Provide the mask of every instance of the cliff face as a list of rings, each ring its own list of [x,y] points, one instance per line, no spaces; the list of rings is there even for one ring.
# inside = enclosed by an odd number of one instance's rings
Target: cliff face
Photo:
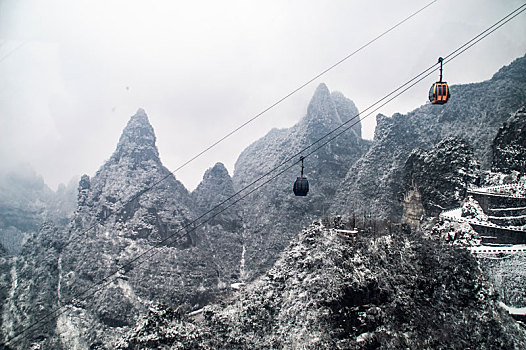
[[[491,146],[492,152],[492,166],[493,170],[508,173],[515,170],[521,174],[526,174],[526,107],[522,107],[504,123],[499,130]]]
[[[526,155],[524,126],[525,126],[524,106],[509,118],[499,129],[491,145],[492,153],[492,164],[491,171],[483,171],[478,173],[481,185],[470,185],[465,199],[454,204],[456,208],[441,213],[440,218],[432,230],[453,244],[464,245],[471,248],[492,286],[499,295],[499,300],[511,307],[521,308],[525,306],[525,256],[521,251],[526,225],[526,183],[524,178],[523,165]],[[469,152],[463,152],[453,156],[447,163],[461,170],[456,177],[457,181],[469,174],[466,170],[470,167],[458,167]],[[454,178],[447,173],[437,176],[435,171],[429,169],[428,179],[438,178],[438,182],[449,181]],[[442,191],[445,196],[447,192],[447,183]],[[446,165],[436,169],[447,169]]]
[[[458,207],[466,195],[468,187],[476,183],[478,166],[473,156],[473,151],[467,143],[457,138],[446,138],[431,149],[427,151],[420,149],[414,150],[408,158],[402,170],[401,196],[407,193],[413,188],[418,188],[420,193],[423,207],[427,216],[437,216],[441,211]]]
[[[218,214],[208,222],[211,225],[220,225],[225,230],[231,232],[235,232],[240,230],[242,226],[242,219],[239,210],[238,204],[220,213],[219,212],[222,208],[217,206],[223,202],[231,198],[235,193],[233,182],[225,166],[221,163],[217,163],[215,166],[207,170],[204,175],[202,181],[192,193],[192,197],[195,201],[197,212],[201,215],[210,211],[209,216]]]
[[[53,224],[45,223],[36,234],[32,235],[18,256],[13,257],[8,260],[9,272],[3,277],[7,279],[5,286],[5,299],[3,299],[2,322],[3,338],[16,336],[22,330],[37,324],[39,326],[30,329],[19,337],[14,344],[9,344],[16,349],[30,349],[35,343],[47,348],[61,348],[56,332],[55,322],[48,322],[38,323],[60,304],[59,277],[60,262],[59,258],[60,244],[57,233],[59,229]]]
[[[300,175],[301,167],[299,163],[279,176],[253,195],[241,203],[244,228],[245,256],[247,270],[257,276],[272,265],[280,251],[285,248],[293,235],[314,218],[322,216],[326,213],[343,177],[349,168],[366,150],[369,143],[361,139],[361,126],[357,117],[356,124],[345,133],[305,159],[305,173],[310,183],[310,191],[307,197],[295,197],[292,191],[293,182]],[[317,89],[308,106],[306,114],[299,123],[288,129],[279,130],[275,129],[243,151],[236,162],[233,179],[235,189],[240,190],[306,147],[351,118],[358,115],[358,111],[353,102],[337,92],[331,93],[325,85],[321,84]],[[321,141],[303,154],[305,156],[324,141]],[[299,153],[294,161],[299,162]]]
[[[497,72],[492,79],[481,83],[451,86],[452,95],[450,100],[446,105],[440,106],[427,104],[405,115],[395,114],[391,118],[381,115],[377,115],[377,125],[373,143],[367,154],[350,168],[338,191],[336,203],[333,207],[334,212],[371,210],[374,214],[384,217],[400,218],[402,209],[398,199],[402,177],[403,166],[414,149],[429,149],[448,137],[457,137],[466,141],[473,149],[475,159],[483,169],[489,168],[491,163],[491,144],[497,131],[510,115],[526,104],[526,57],[522,57]]]
[[[21,165],[17,169],[7,173],[0,173],[0,243],[8,253],[15,255],[19,254],[23,244],[31,235],[36,233],[44,222],[52,222],[57,225],[64,226],[71,220],[76,206],[75,200],[76,192],[76,179],[72,180],[67,186],[61,184],[56,192],[51,190],[44,182],[42,178],[29,165]]]

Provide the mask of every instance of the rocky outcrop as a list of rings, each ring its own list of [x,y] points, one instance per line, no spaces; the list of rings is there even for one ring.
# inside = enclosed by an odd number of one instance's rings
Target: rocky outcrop
[[[441,211],[457,207],[466,196],[468,188],[477,182],[477,175],[478,165],[473,157],[473,150],[465,141],[455,138],[447,138],[428,151],[418,149],[413,151],[407,160],[402,171],[403,179],[401,197],[416,186],[422,196],[422,203],[426,216],[438,216]]]
[[[215,166],[207,170],[204,175],[202,181],[192,193],[192,196],[196,204],[197,211],[200,216],[210,212],[206,217],[210,217],[214,216],[208,223],[211,225],[221,225],[223,229],[233,232],[239,231],[242,226],[242,220],[239,211],[239,206],[236,205],[220,213],[223,207],[219,207],[220,204],[230,199],[235,193],[233,182],[225,166],[221,163],[217,163]]]
[[[492,285],[499,294],[499,299],[505,304],[512,307],[521,308],[526,307],[526,290],[525,286],[526,272],[526,257],[522,254],[513,254],[498,258],[488,255],[479,254],[477,257],[480,262],[480,266],[487,276]]]
[[[422,203],[422,197],[417,187],[412,184],[411,188],[405,193],[402,200],[403,212],[401,223],[409,225],[412,228],[419,228],[421,223],[425,216],[425,210]]]
[[[90,179],[83,177],[80,186],[78,215],[74,218],[80,225],[75,230],[81,230],[87,228],[78,220],[95,217],[101,225],[112,227],[118,235],[138,239],[145,239],[151,243],[161,242],[173,233],[187,225],[195,215],[193,211],[194,204],[189,193],[162,164],[155,144],[156,138],[144,110],[140,110],[132,117],[123,131],[115,151],[110,158],[97,172],[95,176]],[[179,244],[175,241],[167,244]]]
[[[3,301],[3,334],[2,341],[13,338],[9,345],[16,349],[31,349],[35,343],[45,348],[60,348],[54,320],[49,318],[51,313],[60,305],[60,297],[58,288],[59,278],[59,252],[61,243],[58,239],[60,230],[52,224],[44,224],[37,234],[33,234],[24,247],[19,256],[12,257],[8,262],[10,269],[8,274],[3,276],[8,278],[9,284],[6,285],[6,297]],[[25,333],[20,334],[24,329]],[[49,322],[39,322],[45,320]]]
[[[74,178],[67,186],[60,184],[56,192],[51,190],[44,182],[42,178],[29,165],[21,165],[15,170],[0,175],[0,244],[12,255],[19,254],[25,241],[32,235],[36,233],[44,222],[52,222],[57,225],[64,226],[70,221],[75,209],[76,182]]]

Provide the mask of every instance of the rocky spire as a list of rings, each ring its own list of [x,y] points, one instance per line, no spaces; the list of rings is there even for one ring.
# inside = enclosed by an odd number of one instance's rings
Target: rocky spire
[[[341,123],[341,120],[337,113],[335,105],[331,97],[330,91],[324,83],[321,83],[317,88],[308,106],[306,116],[302,119],[301,123],[305,123],[310,126],[321,127],[319,126],[329,127],[335,124],[337,125]]]
[[[231,178],[223,163],[217,162],[214,167],[208,169],[203,176],[203,180],[192,194],[196,200],[197,205],[203,210],[207,210],[216,205],[230,196],[235,192]]]
[[[131,117],[128,123],[124,129],[119,140],[116,150],[112,156],[112,160],[119,162],[118,161],[125,157],[130,157],[137,163],[144,161],[153,160],[160,163],[159,154],[156,145],[155,146],[156,139],[153,128],[149,122],[148,118],[145,112],[142,108],[139,108],[135,115]]]
[[[244,232],[249,232],[244,238],[246,245],[246,271],[254,270],[258,274],[270,265],[277,252],[286,247],[294,233],[314,218],[325,214],[325,209],[332,205],[331,198],[350,167],[367,149],[368,145],[355,133],[348,131],[317,150],[306,159],[304,175],[309,178],[311,191],[307,197],[300,200],[293,195],[292,188],[293,182],[300,173],[300,167],[298,163],[277,178],[270,184],[259,191],[251,199],[241,202]],[[233,180],[235,189],[240,190],[282,162],[323,137],[329,132],[342,124],[338,109],[347,117],[352,114],[356,115],[357,111],[350,111],[351,101],[341,95],[335,94],[338,107],[325,84],[320,84],[310,102],[306,114],[299,123],[287,129],[273,130],[264,137],[255,142],[243,151],[236,162]],[[311,147],[304,155],[315,148]],[[295,160],[299,161],[299,153]]]
[[[349,124],[352,128],[356,137],[361,139],[361,124],[358,115],[358,110],[353,101],[345,97],[342,93],[335,91],[331,93],[325,84],[321,83],[317,88],[308,106],[306,114],[298,125],[306,126],[307,134],[314,137],[320,137],[325,133],[339,126],[343,123],[353,119]]]
[[[223,164],[219,162],[213,167],[208,169],[203,176],[203,180],[192,194],[200,214],[202,214],[213,208],[230,197],[235,193],[233,182],[227,170]],[[235,229],[240,222],[240,218],[237,212],[238,208],[235,206],[221,214],[212,220],[211,224],[220,224],[227,229]]]
[[[131,237],[147,238],[153,241],[160,241],[172,231],[179,229],[193,214],[193,203],[188,192],[180,182],[162,165],[156,145],[156,138],[152,127],[144,110],[140,109],[131,117],[123,131],[115,151],[111,157],[97,172],[91,179],[83,178],[79,188],[79,205],[86,202],[88,207],[78,214],[87,218],[95,217],[109,229],[117,229],[119,234]],[[148,189],[141,197],[136,195]],[[153,188],[149,189],[153,184],[157,184]]]

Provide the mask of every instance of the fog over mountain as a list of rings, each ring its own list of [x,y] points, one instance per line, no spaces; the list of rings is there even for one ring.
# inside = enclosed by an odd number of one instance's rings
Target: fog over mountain
[[[52,190],[85,173],[92,176],[109,157],[127,119],[140,107],[145,108],[157,132],[159,149],[164,166],[173,170],[215,141],[310,79],[432,1],[409,0],[377,3],[361,1],[317,1],[285,2],[278,0],[255,2],[201,0],[193,2],[126,0],[50,0],[43,2],[31,0],[2,0],[0,6],[0,168],[9,170],[20,162],[30,164]],[[195,189],[207,168],[220,160],[231,174],[238,156],[247,146],[273,129],[292,127],[306,111],[306,103],[321,82],[351,98],[361,111],[464,43],[522,4],[522,0],[437,0],[423,11],[285,101],[232,138],[176,174],[189,191]],[[501,67],[524,54],[526,17],[521,14],[462,55],[445,65],[444,77],[450,84],[463,84],[487,80]],[[438,72],[379,110],[381,114],[406,113],[426,102],[428,88],[438,77]],[[376,123],[374,117],[364,119],[362,138],[372,140]]]

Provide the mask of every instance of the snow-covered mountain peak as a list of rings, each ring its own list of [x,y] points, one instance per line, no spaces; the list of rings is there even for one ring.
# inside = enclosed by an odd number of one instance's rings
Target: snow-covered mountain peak
[[[341,123],[341,120],[336,110],[335,104],[331,98],[331,94],[327,86],[322,82],[317,88],[307,108],[307,113],[301,122],[308,125],[328,126],[335,123]]]
[[[525,82],[526,80],[526,55],[518,58],[513,62],[509,65],[503,67],[497,72],[493,75],[492,79],[493,81],[498,80],[502,80],[511,79],[520,81]]]
[[[156,140],[155,134],[153,128],[150,123],[147,115],[143,109],[139,108],[135,115],[132,116],[128,122],[122,133],[116,150],[112,156],[112,159],[118,161],[122,158],[127,156],[132,157],[136,162],[151,160],[159,161],[159,156],[157,148],[155,144]]]
[[[211,168],[206,171],[201,182],[192,194],[200,211],[206,211],[218,204],[222,201],[225,200],[235,193],[232,180],[228,172],[223,163],[218,162]]]
[[[121,234],[131,237],[149,238],[154,241],[158,241],[183,224],[192,214],[193,203],[188,192],[180,182],[162,165],[156,145],[156,138],[152,127],[144,110],[140,108],[135,115],[131,117],[123,131],[115,151],[111,157],[97,172],[91,179],[85,177],[79,188],[79,215],[89,218],[95,217],[106,224],[108,230],[117,229]],[[136,197],[141,191],[146,191],[142,196]]]
[[[136,112],[135,116],[143,116],[147,118],[147,115],[144,109],[142,108],[138,108],[137,112]]]
[[[223,163],[218,162],[211,168],[206,171],[201,182],[192,194],[194,200],[199,214],[201,214],[211,210],[222,202],[227,200],[233,196],[235,192],[233,181]],[[211,225],[221,224],[224,229],[234,232],[238,229],[241,218],[238,212],[239,210],[238,205],[215,217],[210,222]]]
[[[216,178],[230,178],[230,176],[227,169],[226,168],[223,163],[219,162],[217,162],[213,167],[208,169],[205,173],[203,177],[203,181],[204,181]]]
[[[311,137],[318,138],[323,134],[341,125],[342,123],[349,122],[348,125],[352,127],[352,131],[354,131],[355,137],[361,138],[361,126],[358,109],[355,105],[353,101],[344,96],[341,92],[330,92],[327,86],[322,82],[317,88],[309,103],[306,114],[299,123],[298,127],[306,131]]]

